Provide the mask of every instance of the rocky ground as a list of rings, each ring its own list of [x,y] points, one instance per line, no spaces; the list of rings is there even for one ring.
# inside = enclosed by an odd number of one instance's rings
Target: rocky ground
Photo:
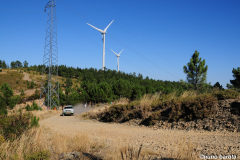
[[[155,129],[161,129],[182,130],[188,130],[186,131],[192,130],[196,130],[203,131],[201,130],[209,131],[213,131],[220,132],[224,131],[235,132],[240,132],[240,100],[233,99],[230,99],[226,100],[222,100],[218,101],[214,107],[214,109],[218,112],[212,116],[211,117],[200,120],[193,121],[187,122],[181,122],[183,121],[178,122],[168,123],[164,121],[160,121],[156,123],[153,127]],[[137,119],[138,120],[131,120],[126,124],[138,126],[141,122],[143,120]]]

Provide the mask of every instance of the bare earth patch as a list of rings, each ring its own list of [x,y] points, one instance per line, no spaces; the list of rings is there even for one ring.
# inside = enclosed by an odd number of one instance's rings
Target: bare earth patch
[[[240,156],[240,133],[220,132],[195,131],[173,130],[164,130],[162,129],[154,130],[151,128],[145,127],[129,126],[125,124],[109,123],[103,123],[96,121],[90,120],[86,120],[78,116],[64,116],[56,115],[49,118],[39,121],[42,126],[51,128],[51,132],[65,135],[69,136],[73,136],[79,134],[86,134],[91,139],[105,144],[104,147],[97,154],[101,157],[105,159],[116,159],[121,158],[120,149],[126,146],[132,146],[137,149],[142,145],[142,150],[141,154],[161,158],[172,158],[183,157],[187,154],[192,154],[193,159],[199,159],[200,154],[207,155],[232,155],[232,154]]]
[[[24,91],[25,95],[27,96],[31,95],[35,93],[35,89],[28,89]],[[23,80],[27,80],[31,82],[32,80],[31,78],[30,80],[30,75],[28,73],[24,72],[23,73],[24,75]],[[20,95],[21,93],[22,92],[18,92],[13,95]]]
[[[23,72],[24,75],[23,80],[26,80],[31,81],[33,79],[30,79],[29,74],[25,72]]]

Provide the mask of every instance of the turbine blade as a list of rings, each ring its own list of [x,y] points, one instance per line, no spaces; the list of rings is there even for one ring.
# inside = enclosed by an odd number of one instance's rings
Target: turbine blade
[[[119,57],[121,53],[124,49],[119,53]]]
[[[99,29],[88,23],[87,24],[97,30],[102,33],[103,31],[100,29]]]
[[[113,53],[117,56],[117,53],[116,53],[111,49]]]
[[[105,33],[106,31],[110,25],[111,25],[114,20],[112,20],[112,22],[104,29]]]

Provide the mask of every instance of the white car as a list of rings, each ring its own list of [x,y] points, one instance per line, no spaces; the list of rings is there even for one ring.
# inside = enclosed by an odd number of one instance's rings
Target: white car
[[[74,109],[72,105],[68,105],[64,107],[63,110],[63,116],[68,115],[74,115]]]

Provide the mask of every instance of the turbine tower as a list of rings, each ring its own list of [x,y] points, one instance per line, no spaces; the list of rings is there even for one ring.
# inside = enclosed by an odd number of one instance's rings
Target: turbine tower
[[[47,10],[48,17],[46,31],[45,43],[44,52],[43,62],[42,73],[41,85],[40,96],[39,105],[41,107],[46,105],[47,109],[52,109],[53,107],[58,109],[59,103],[59,93],[58,72],[58,57],[57,36],[57,28],[56,7],[56,0],[49,0],[49,1],[45,7],[45,13]],[[41,99],[45,96],[45,100]],[[42,102],[41,104],[40,102],[41,100]]]
[[[103,46],[103,59],[102,66],[102,70],[104,70],[105,64],[105,34],[108,32],[106,32],[108,28],[114,20],[112,20],[112,22],[103,30],[99,29],[88,23],[87,24],[100,32],[101,32],[102,36]]]
[[[118,66],[118,73],[119,71],[119,58],[121,53],[124,49],[118,54],[116,53],[111,49],[113,53],[117,56]]]

